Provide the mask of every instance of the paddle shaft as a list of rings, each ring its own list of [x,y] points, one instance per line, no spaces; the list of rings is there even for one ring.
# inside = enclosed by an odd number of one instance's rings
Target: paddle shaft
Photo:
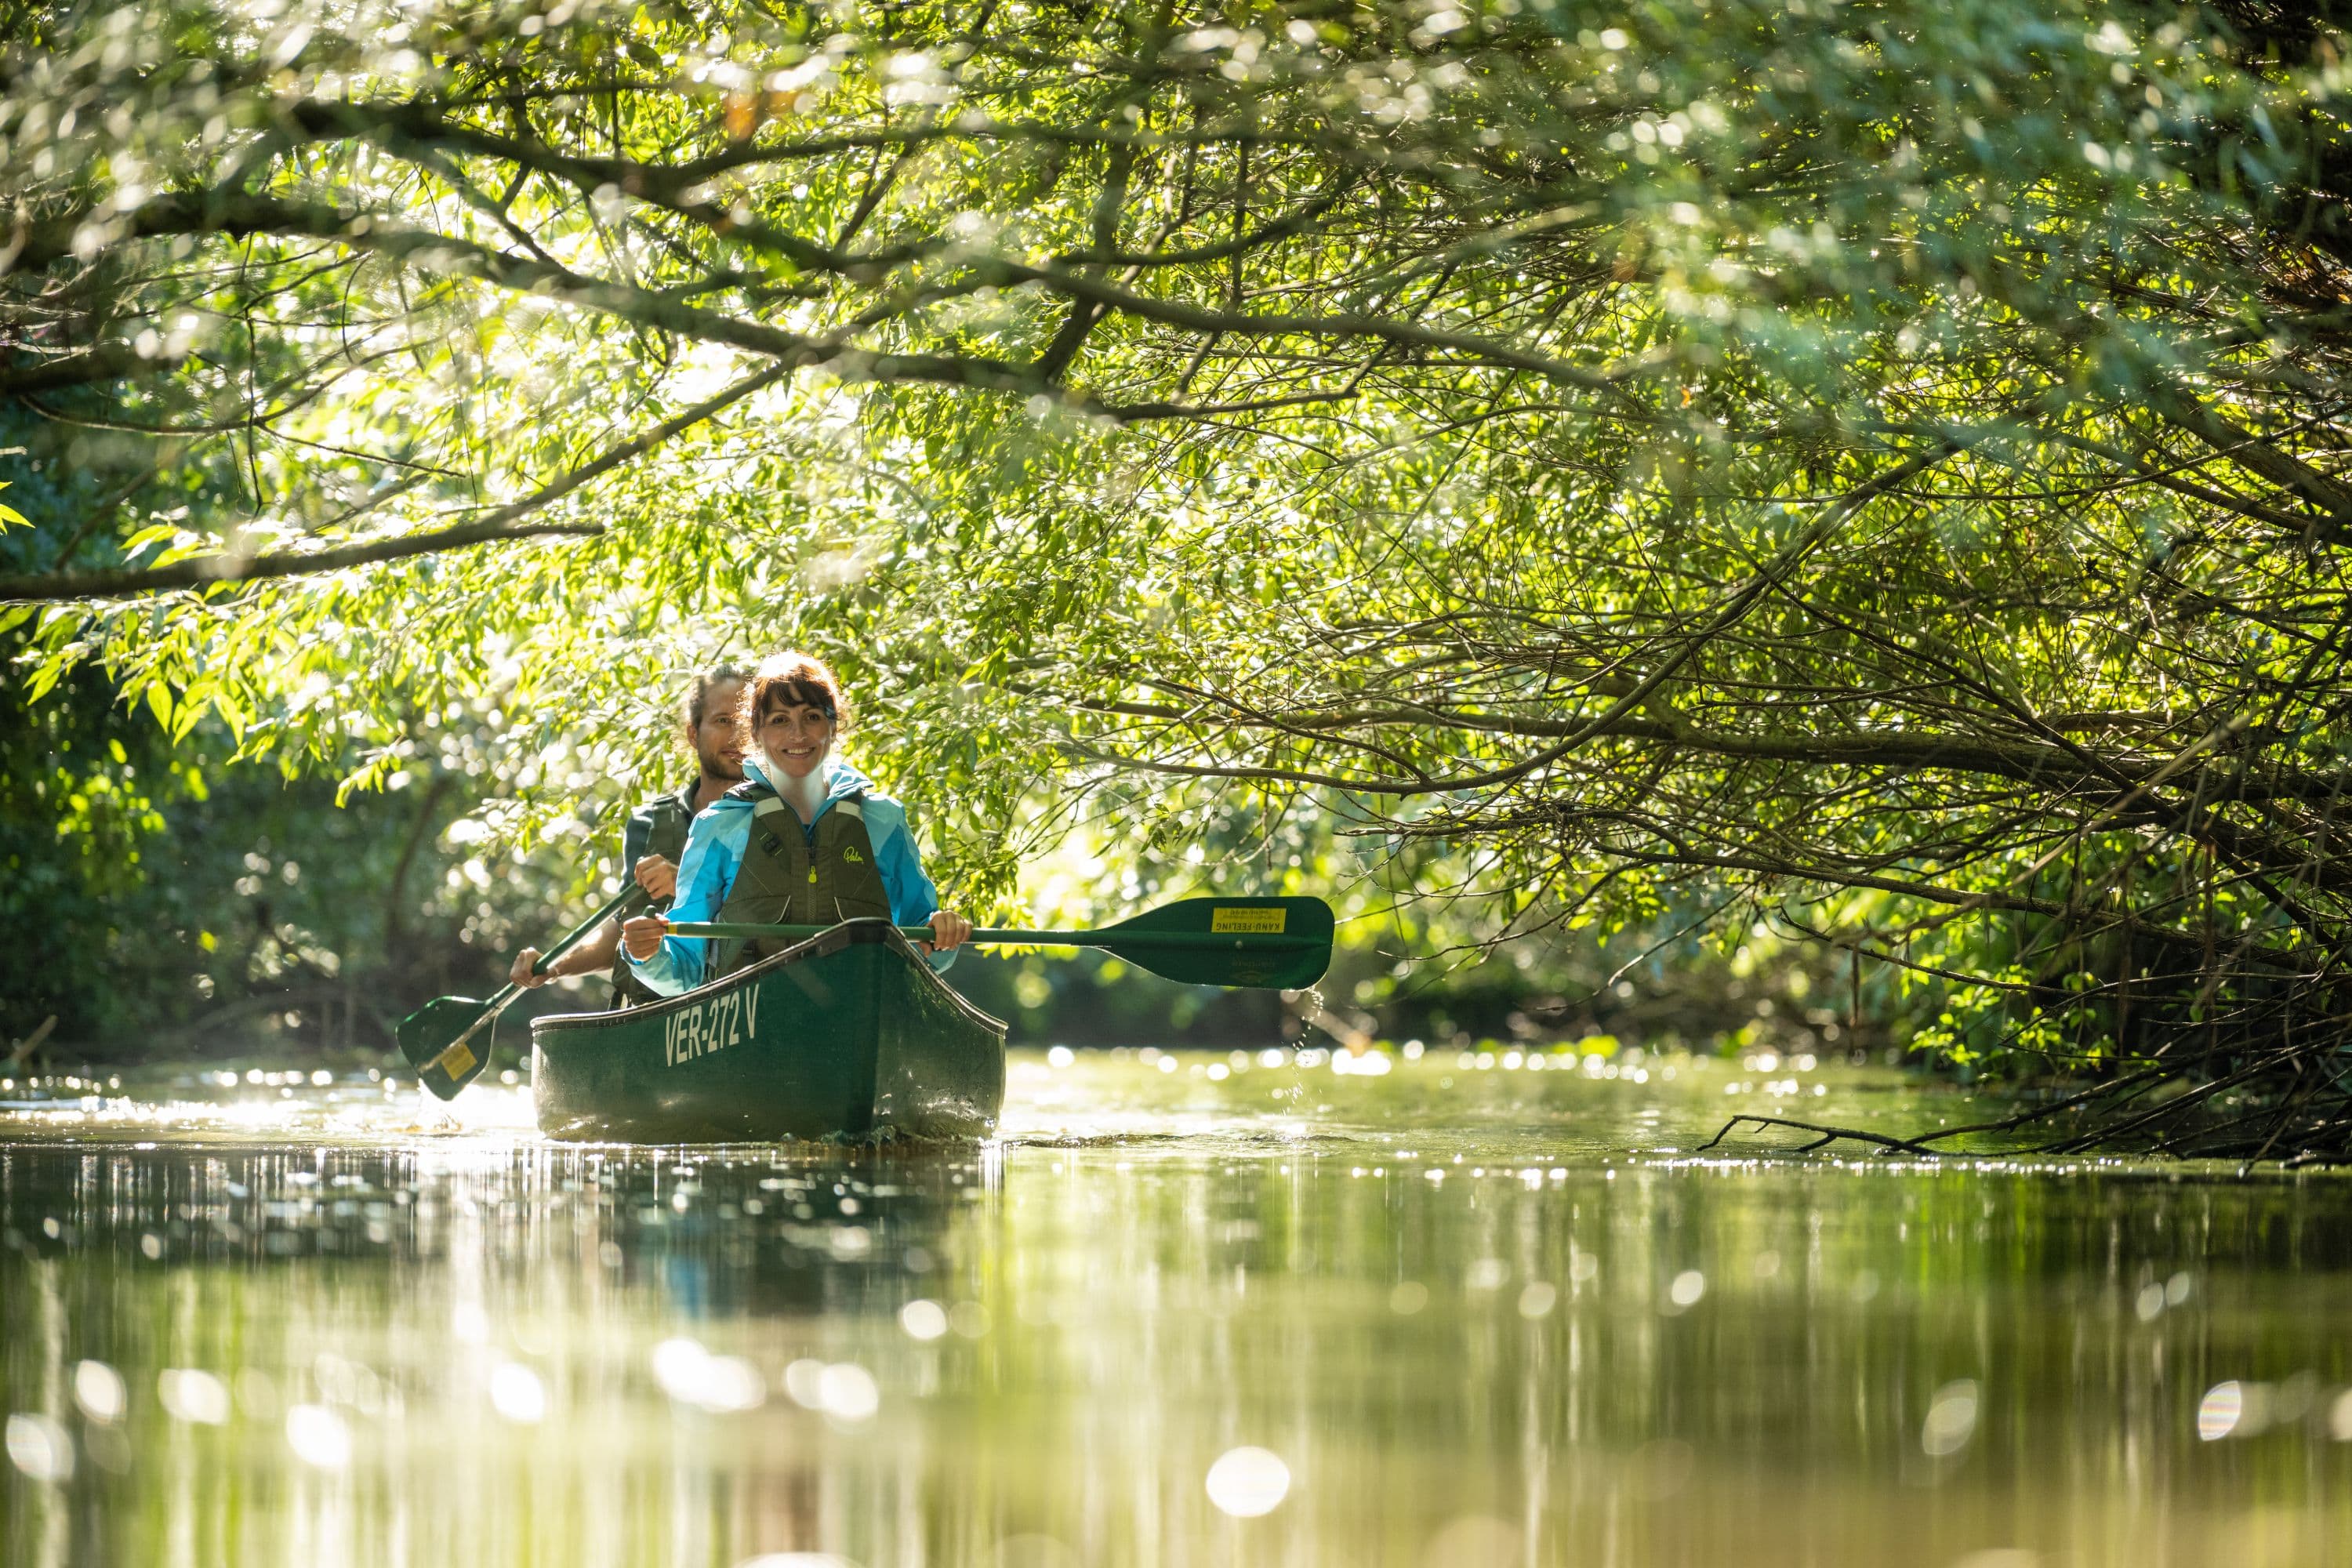
[[[643,889],[632,880],[625,889],[541,956],[530,971],[536,976],[545,974],[552,963],[590,936],[605,922],[634,903],[647,898]],[[472,1037],[505,1009],[521,992],[522,986],[511,982],[483,1004],[482,1015],[452,1045],[468,1045]]]
[[[1145,932],[1044,931],[975,928],[965,940],[973,943],[1094,948],[1146,947],[1224,951],[1269,948],[1305,949],[1319,945],[1318,939],[1267,933]],[[730,922],[665,922],[667,934],[688,938],[811,937],[835,928],[827,925]],[[929,925],[896,927],[902,935],[913,941],[931,941],[934,933]]]
[[[969,942],[1005,946],[1087,948],[1106,952],[1154,975],[1185,984],[1296,989],[1312,985],[1327,971],[1332,949],[1333,921],[1328,906],[1315,898],[1218,897],[1182,900],[1101,929],[1087,931],[983,928],[969,931]],[[793,922],[663,921],[656,929],[687,939],[757,939],[795,944],[844,927]],[[908,941],[934,942],[933,928],[926,924],[891,927]],[[870,934],[887,922],[875,919],[845,922]]]

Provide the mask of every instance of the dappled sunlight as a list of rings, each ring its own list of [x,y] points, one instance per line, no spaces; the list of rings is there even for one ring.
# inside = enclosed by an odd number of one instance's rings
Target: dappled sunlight
[[[446,1104],[422,1093],[413,1078],[387,1077],[380,1070],[354,1074],[254,1068],[245,1072],[178,1070],[134,1074],[129,1091],[119,1073],[102,1080],[65,1074],[14,1079],[0,1087],[0,1138],[149,1138],[183,1142],[220,1136],[263,1141],[311,1138],[329,1142],[373,1142],[402,1137],[500,1139],[536,1135],[530,1089],[514,1071],[484,1082],[457,1102]]]
[[[1187,1147],[1253,1149],[1307,1140],[1374,1142],[1408,1129],[1436,1173],[1460,1154],[1516,1166],[1526,1159],[1633,1162],[1684,1158],[1757,1099],[1803,1103],[1802,1116],[1914,1130],[1973,1120],[1978,1101],[1959,1093],[1926,1094],[1895,1073],[1814,1057],[1752,1053],[1727,1059],[1572,1045],[1527,1048],[1432,1049],[1412,1041],[1379,1044],[1360,1055],[1338,1048],[1191,1051],[1152,1047],[1017,1052],[1013,1056],[1001,1133],[1012,1143],[1069,1145],[1178,1141]],[[1748,1158],[1795,1142],[1767,1131],[1718,1147],[1711,1159]]]

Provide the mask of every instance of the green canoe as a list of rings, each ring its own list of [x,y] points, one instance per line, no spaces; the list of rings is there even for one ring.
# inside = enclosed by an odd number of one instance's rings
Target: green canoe
[[[642,1142],[764,1141],[866,1135],[887,1128],[929,1138],[978,1138],[992,1132],[1003,1098],[1005,1025],[975,1008],[940,980],[915,947],[885,920],[847,921],[701,989],[653,1005],[611,1012],[540,1017],[532,1025],[535,1096],[540,1131],[557,1139]]]

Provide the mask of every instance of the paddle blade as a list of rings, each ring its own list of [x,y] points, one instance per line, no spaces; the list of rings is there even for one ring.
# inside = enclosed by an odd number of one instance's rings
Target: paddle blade
[[[1093,944],[1157,975],[1187,984],[1303,990],[1319,979],[1329,964],[1335,921],[1329,905],[1314,898],[1198,898],[1163,906],[1109,928],[1095,936]]]
[[[488,1064],[487,1042],[465,1039],[490,1009],[491,1004],[467,998],[446,996],[435,999],[400,1021],[394,1033],[404,1058],[417,1071],[425,1088],[441,1100],[450,1100],[476,1078]]]

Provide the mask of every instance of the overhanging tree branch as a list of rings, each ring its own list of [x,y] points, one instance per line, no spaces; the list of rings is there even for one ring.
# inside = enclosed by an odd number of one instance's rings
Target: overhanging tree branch
[[[524,518],[635,458],[791,373],[788,366],[772,365],[742,379],[641,435],[623,442],[531,494],[469,522],[422,533],[303,552],[225,552],[185,559],[153,567],[0,576],[0,602],[45,602],[106,597],[300,576],[540,536],[597,536],[605,531],[604,524],[591,521],[523,522]]]
[[[593,536],[604,531],[602,524],[579,522],[541,522],[516,526],[481,521],[395,538],[338,546],[312,552],[224,552],[189,558],[158,566],[0,576],[0,603],[27,603],[101,598],[316,574],[388,561],[442,553],[484,544],[546,535]]]

